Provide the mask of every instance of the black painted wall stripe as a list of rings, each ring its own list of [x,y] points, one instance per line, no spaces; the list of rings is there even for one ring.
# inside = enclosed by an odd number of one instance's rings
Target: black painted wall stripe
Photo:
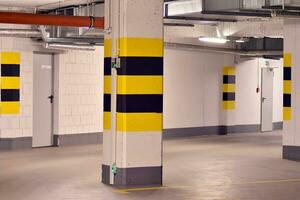
[[[292,76],[291,78],[292,74],[291,76],[291,69],[292,71],[291,67],[284,67],[284,74],[283,72],[284,76],[284,80],[291,80]]]
[[[236,82],[236,80],[235,75],[223,75],[223,84],[235,84]]]
[[[2,102],[13,101],[18,101],[20,100],[20,96],[19,93],[20,93],[18,89],[2,89],[1,92],[1,100]]]
[[[1,64],[1,76],[4,77],[19,77],[20,75],[20,65],[16,64]]]
[[[121,57],[121,68],[117,70],[117,74],[120,75],[163,75],[163,57]]]
[[[104,75],[111,75],[111,58],[104,58]]]
[[[128,113],[135,112],[133,113],[144,112],[149,112],[162,113],[163,111],[163,95],[117,95],[117,112],[123,112]]]
[[[235,99],[235,93],[223,93],[223,101],[234,101]]]
[[[104,104],[103,102],[104,106],[104,111],[106,112],[110,112],[111,110],[111,95],[109,94],[104,94]]]
[[[291,107],[291,94],[284,94],[283,97],[283,106],[286,107]]]

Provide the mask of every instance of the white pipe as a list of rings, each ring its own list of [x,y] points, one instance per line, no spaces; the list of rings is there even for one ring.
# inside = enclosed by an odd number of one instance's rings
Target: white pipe
[[[95,51],[95,47],[93,46],[82,46],[74,45],[58,44],[47,44],[46,42],[45,48],[50,49],[67,50],[74,50],[91,51]]]

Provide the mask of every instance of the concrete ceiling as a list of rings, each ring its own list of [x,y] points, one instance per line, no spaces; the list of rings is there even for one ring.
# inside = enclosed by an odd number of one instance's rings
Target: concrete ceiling
[[[49,9],[74,5],[96,2],[96,0],[39,0],[41,1],[35,0],[0,0],[0,6],[7,7],[15,7],[32,8],[45,9]]]

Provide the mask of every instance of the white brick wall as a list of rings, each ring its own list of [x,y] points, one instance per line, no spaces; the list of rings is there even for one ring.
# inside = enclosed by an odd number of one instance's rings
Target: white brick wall
[[[20,95],[20,104],[21,102],[20,114],[16,115],[1,115],[0,120],[1,127],[0,136],[2,138],[6,138],[25,137],[32,136],[32,96],[33,92],[32,88],[33,80],[32,82],[33,72],[33,44],[30,39],[14,38],[4,37],[0,37],[0,52],[12,51],[16,52],[20,52],[21,56],[20,71],[20,78],[21,82]]]
[[[102,98],[103,66],[103,48],[98,48],[95,52],[81,51],[68,51],[55,57],[59,59],[56,71],[59,70],[58,77],[54,77],[58,82],[58,91],[59,99],[57,111],[58,117],[58,126],[55,130],[55,134],[71,134],[97,132],[102,132]],[[0,115],[0,138],[32,137],[33,131],[33,51],[40,51],[40,46],[29,39],[20,38],[0,37],[0,52],[7,51],[15,51],[21,53],[21,75],[20,73],[21,83],[20,95],[21,109],[20,114],[16,115]]]
[[[79,51],[70,51],[67,53],[59,55],[59,84],[58,88],[59,92],[58,112],[58,125],[57,134],[72,134],[102,132],[102,98],[103,66],[103,48],[98,48],[95,52]]]

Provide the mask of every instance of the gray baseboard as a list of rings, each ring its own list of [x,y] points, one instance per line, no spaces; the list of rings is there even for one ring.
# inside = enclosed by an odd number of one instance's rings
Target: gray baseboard
[[[0,138],[0,150],[13,150],[24,149],[28,149],[32,148],[32,137],[23,137],[19,138]]]
[[[256,124],[250,125],[252,124],[248,125],[244,125],[226,126],[216,126],[202,127],[182,128],[168,129],[164,129],[164,131],[163,135],[164,139],[180,137],[202,136],[207,135],[223,135],[241,133],[248,133],[259,132],[260,130],[260,125]],[[277,122],[273,123],[273,130],[282,130],[283,128],[283,122]]]
[[[53,142],[54,146],[64,146],[79,145],[94,144],[98,144],[102,142],[102,133],[84,133],[82,134],[77,134],[59,135],[54,135],[54,139]]]
[[[284,145],[283,148],[283,159],[291,160],[296,161],[300,161],[300,146],[288,146]]]
[[[151,167],[146,167],[124,168],[117,168],[117,172],[115,176],[114,177],[114,182],[113,186],[121,188],[132,187],[156,186],[161,186],[162,184],[162,166],[153,166]],[[102,165],[102,183],[107,184],[105,185],[110,185],[110,166],[106,165]]]
[[[102,164],[102,176],[101,174],[102,179],[102,183],[107,184],[105,185],[110,185],[110,166]]]

